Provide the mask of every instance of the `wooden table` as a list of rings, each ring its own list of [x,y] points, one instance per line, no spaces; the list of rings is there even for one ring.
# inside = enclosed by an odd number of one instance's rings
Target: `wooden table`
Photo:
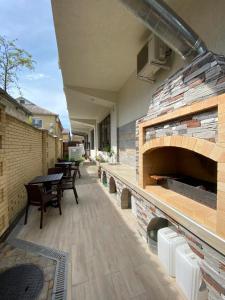
[[[72,162],[70,161],[66,162],[59,162],[55,163],[55,167],[62,167],[60,168],[64,169],[64,176],[66,176],[70,177],[71,175],[71,170]]]
[[[38,176],[34,178],[34,179],[29,182],[29,184],[43,184],[45,187],[46,191],[51,190],[51,185],[54,184],[56,184],[55,185],[60,183],[62,179],[64,174],[62,173],[57,173],[59,174],[54,174],[43,176]],[[48,206],[51,206],[55,208],[58,207],[57,204],[56,205],[54,201],[52,201],[48,203]],[[60,198],[61,200],[61,192],[58,188],[57,190],[57,194]]]
[[[66,162],[59,162],[55,163],[56,168],[57,167],[61,167],[62,166],[63,167],[64,166],[68,167],[66,166],[71,166],[72,164],[72,162],[70,161]]]
[[[33,179],[28,183],[31,184],[41,184],[41,183],[45,184],[52,183],[56,183],[61,181],[63,177],[63,173],[57,173],[59,174],[54,174],[43,176],[38,176]]]

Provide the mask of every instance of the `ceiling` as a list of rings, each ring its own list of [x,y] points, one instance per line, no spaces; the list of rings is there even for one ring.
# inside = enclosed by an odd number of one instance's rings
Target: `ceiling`
[[[76,118],[101,120],[110,109],[116,103],[117,97],[117,92],[124,84],[136,67],[136,56],[149,34],[149,31],[117,0],[69,0],[65,1],[57,0],[52,0],[52,5],[56,34],[59,53],[60,67],[62,72],[64,87],[70,118],[76,119]],[[76,129],[74,123],[72,123],[72,130]]]

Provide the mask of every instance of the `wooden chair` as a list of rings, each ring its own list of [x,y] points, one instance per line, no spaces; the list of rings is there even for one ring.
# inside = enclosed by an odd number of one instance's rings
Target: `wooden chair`
[[[79,167],[80,163],[81,162],[76,161],[78,162],[75,161],[73,165],[71,166],[71,170],[77,171],[77,172],[79,176],[80,179],[81,177],[81,175]]]
[[[64,177],[72,176],[71,175],[71,169],[69,165],[60,165],[56,163],[55,166],[55,168],[60,168],[62,171],[64,175]]]
[[[60,187],[62,191],[62,193],[66,190],[72,189],[73,190],[76,202],[78,205],[78,196],[77,191],[75,186],[75,182],[76,176],[77,171],[75,170],[73,174],[70,178],[64,179],[62,181]]]
[[[27,203],[26,207],[25,220],[24,224],[27,224],[28,214],[29,206],[31,205],[40,207],[41,214],[40,219],[40,229],[42,229],[43,221],[43,215],[46,210],[46,207],[49,202],[56,199],[59,209],[60,216],[62,213],[61,211],[60,194],[54,195],[56,194],[46,193],[44,192],[42,187],[39,185],[31,184],[27,184],[29,185],[25,185],[25,186],[27,193]]]
[[[48,171],[48,175],[55,174],[64,173],[64,169],[60,167],[52,167],[54,168],[49,168]]]

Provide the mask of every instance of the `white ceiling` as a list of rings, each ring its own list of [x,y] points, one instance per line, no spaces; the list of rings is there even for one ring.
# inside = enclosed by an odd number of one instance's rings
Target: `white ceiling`
[[[146,38],[146,29],[131,13],[126,10],[119,0],[68,0],[64,1],[54,0],[52,2],[60,59],[60,63],[63,75],[64,83],[68,85],[115,91],[121,88],[124,83],[135,68],[136,59],[136,55]]]
[[[64,87],[70,118],[76,119],[76,118],[101,120],[114,104],[117,100],[116,93],[124,84],[130,75],[136,69],[136,56],[149,34],[149,31],[117,0],[52,0],[52,5],[59,55],[60,65],[63,77]],[[76,130],[76,124],[72,122],[72,130]]]

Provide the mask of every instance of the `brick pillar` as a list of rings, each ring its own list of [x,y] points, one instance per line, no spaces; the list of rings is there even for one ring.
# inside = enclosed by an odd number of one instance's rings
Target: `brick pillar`
[[[3,106],[0,106],[0,236],[5,232],[9,225],[8,208],[7,188],[6,185],[6,165],[5,146],[5,136],[6,122],[6,118],[5,111]]]
[[[58,147],[59,141],[58,137],[55,137],[55,160],[57,163],[57,159],[60,158],[59,149],[59,145]]]
[[[42,131],[42,165],[43,175],[46,175],[48,170],[48,131],[44,129]]]

